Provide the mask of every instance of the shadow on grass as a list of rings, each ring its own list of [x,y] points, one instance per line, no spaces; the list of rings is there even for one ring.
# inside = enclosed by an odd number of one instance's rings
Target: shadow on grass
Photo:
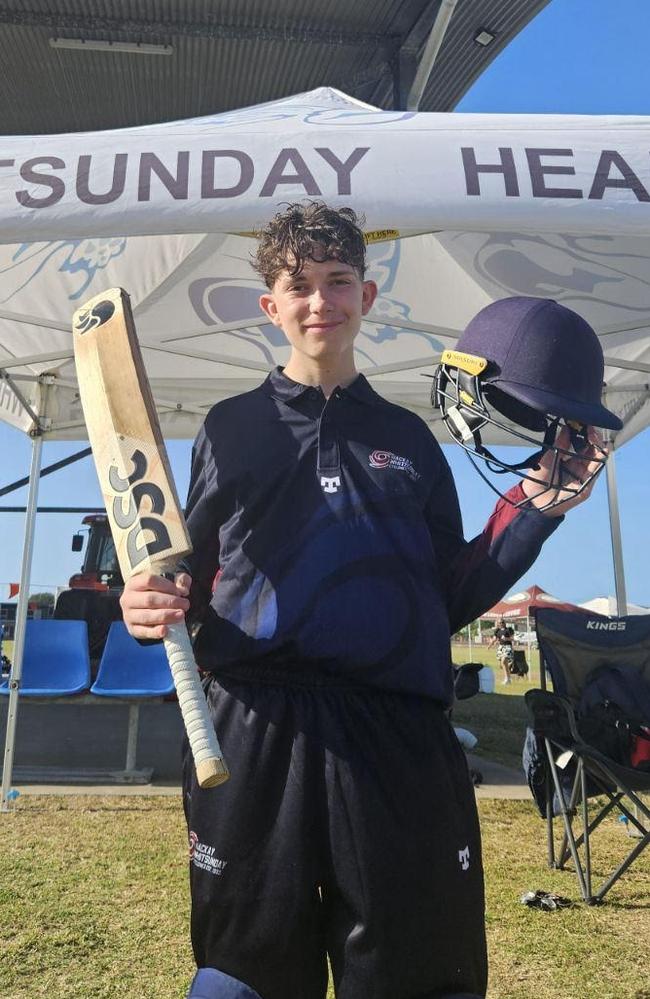
[[[608,897],[607,902],[610,906],[612,910],[637,911],[646,910],[650,910],[650,901],[644,902],[621,902],[611,901]]]

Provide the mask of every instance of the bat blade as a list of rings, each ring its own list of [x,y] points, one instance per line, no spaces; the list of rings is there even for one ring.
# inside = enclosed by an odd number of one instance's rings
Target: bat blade
[[[112,289],[92,299],[76,312],[73,320],[75,360],[78,374],[80,395],[91,446],[124,580],[137,572],[173,568],[191,549],[144,366],[132,317],[128,295],[121,289]]]
[[[137,338],[127,293],[116,287],[87,301],[73,316],[73,340],[80,396],[88,434],[122,574],[125,580],[146,569],[158,573],[173,572],[181,559],[192,551]],[[169,626],[165,645],[201,787],[215,786],[228,778],[228,771],[218,746],[185,624]]]

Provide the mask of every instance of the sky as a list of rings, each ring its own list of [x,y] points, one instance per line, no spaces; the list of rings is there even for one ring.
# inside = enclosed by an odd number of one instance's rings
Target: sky
[[[506,113],[650,114],[650,63],[646,44],[650,34],[650,1],[636,0],[551,0],[550,4],[513,40],[465,95],[456,110],[467,112]],[[588,502],[572,512],[547,543],[535,565],[514,590],[536,583],[561,599],[578,603],[615,592],[605,479],[602,475]],[[644,432],[615,454],[627,596],[628,601],[650,607],[650,575],[645,567],[650,560],[648,518],[650,507],[650,431]],[[71,551],[71,538],[81,523],[81,515],[40,514],[37,518],[31,592],[58,587],[80,568],[81,556]],[[88,458],[42,480],[38,504],[98,507],[102,504],[92,461]],[[467,538],[478,533],[491,513],[494,497],[456,446],[443,445],[457,483]],[[0,512],[0,599],[6,599],[6,584],[19,580],[24,528],[24,515]],[[27,437],[0,422],[0,487],[28,473],[31,447]],[[190,443],[170,441],[169,452],[180,496],[186,493],[189,474]],[[83,445],[51,442],[43,447],[43,465],[48,465],[79,449]],[[0,498],[0,505],[25,505],[26,488]]]

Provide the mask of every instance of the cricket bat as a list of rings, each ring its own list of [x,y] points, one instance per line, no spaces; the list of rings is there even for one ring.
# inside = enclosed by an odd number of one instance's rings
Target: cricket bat
[[[125,581],[133,575],[146,570],[160,574],[173,573],[181,559],[192,551],[134,326],[129,297],[121,288],[113,288],[87,301],[73,316],[74,351],[81,403],[121,571]],[[229,775],[214,731],[186,626],[184,622],[168,625],[164,643],[194,761],[200,787],[213,787],[227,780]]]

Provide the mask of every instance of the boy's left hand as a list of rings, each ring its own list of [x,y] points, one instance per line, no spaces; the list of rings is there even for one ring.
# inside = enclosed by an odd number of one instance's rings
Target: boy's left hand
[[[537,469],[532,469],[527,472],[528,478],[522,480],[522,487],[531,504],[540,509],[548,517],[558,517],[585,501],[592,492],[597,476],[604,466],[608,453],[600,433],[596,428],[589,427],[587,434],[589,445],[581,452],[561,455],[551,488],[547,485],[551,479],[555,457],[553,450],[544,453]],[[571,451],[571,438],[569,429],[565,425],[557,436],[556,446]],[[576,491],[593,474],[593,478],[578,495]],[[552,500],[554,505],[546,510],[542,508]]]

